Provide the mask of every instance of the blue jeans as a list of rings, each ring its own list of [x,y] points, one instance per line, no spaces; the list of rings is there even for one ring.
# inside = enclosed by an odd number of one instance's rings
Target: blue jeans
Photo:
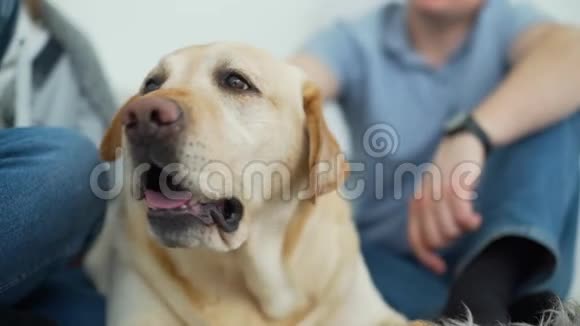
[[[105,202],[95,197],[91,191],[89,183],[90,172],[99,161],[95,146],[86,138],[72,131],[62,129],[40,128],[10,129],[0,131],[0,222],[0,305],[11,306],[32,311],[58,322],[60,326],[73,325],[104,325],[104,303],[77,264],[73,266],[100,228],[105,209]]]
[[[549,289],[564,298],[572,284],[575,242],[578,225],[580,134],[580,113],[566,120],[511,145],[494,151],[486,163],[478,192],[478,197],[474,204],[485,220],[480,230],[466,237],[441,253],[449,265],[449,272],[443,276],[437,276],[427,270],[411,255],[394,253],[384,246],[373,244],[363,245],[363,252],[373,279],[383,296],[391,305],[411,318],[437,318],[446,303],[450,286],[459,273],[486,247],[494,241],[503,237],[514,236],[529,239],[544,247],[555,263],[540,267],[530,282],[521,285],[516,295],[521,296]]]

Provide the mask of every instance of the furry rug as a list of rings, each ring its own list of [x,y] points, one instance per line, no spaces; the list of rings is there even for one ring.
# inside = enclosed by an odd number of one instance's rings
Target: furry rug
[[[541,320],[539,320],[537,325],[531,325],[516,323],[511,324],[511,326],[580,326],[580,304],[571,302],[564,304],[560,304],[558,309],[549,310],[545,312]],[[466,321],[447,321],[443,322],[443,326],[478,326],[473,321],[470,314]]]

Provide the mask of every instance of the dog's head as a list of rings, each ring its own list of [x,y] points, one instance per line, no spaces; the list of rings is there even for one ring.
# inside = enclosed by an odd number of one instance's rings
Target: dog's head
[[[335,189],[344,177],[345,164],[340,155],[339,148],[323,119],[319,92],[299,69],[277,60],[263,51],[239,44],[221,43],[182,49],[164,57],[145,79],[141,88],[117,113],[101,145],[101,156],[111,162],[122,152],[126,166],[131,167],[132,200],[139,202],[146,210],[151,230],[163,244],[173,247],[203,247],[224,251],[236,249],[247,239],[250,230],[257,222],[253,217],[267,201],[295,200],[302,185],[309,187],[302,199],[314,200],[318,196]]]

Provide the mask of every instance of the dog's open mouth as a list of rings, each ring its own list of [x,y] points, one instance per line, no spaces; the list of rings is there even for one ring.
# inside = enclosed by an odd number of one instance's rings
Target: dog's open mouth
[[[141,189],[144,200],[148,208],[148,214],[150,219],[155,221],[156,224],[169,224],[173,226],[185,225],[191,222],[196,222],[201,223],[206,226],[215,225],[221,230],[228,233],[236,231],[243,216],[243,204],[236,198],[227,198],[216,200],[212,200],[201,198],[197,198],[186,188],[175,181],[174,174],[165,173],[161,167],[155,164],[151,163],[151,168],[141,176]]]

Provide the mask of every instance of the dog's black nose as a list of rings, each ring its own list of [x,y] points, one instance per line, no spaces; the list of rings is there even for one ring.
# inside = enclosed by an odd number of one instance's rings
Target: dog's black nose
[[[181,130],[178,125],[183,119],[183,112],[176,102],[165,98],[152,96],[148,96],[134,100],[125,107],[122,116],[122,121],[125,128],[128,139],[132,142],[142,142],[147,139],[152,140],[173,136]]]

